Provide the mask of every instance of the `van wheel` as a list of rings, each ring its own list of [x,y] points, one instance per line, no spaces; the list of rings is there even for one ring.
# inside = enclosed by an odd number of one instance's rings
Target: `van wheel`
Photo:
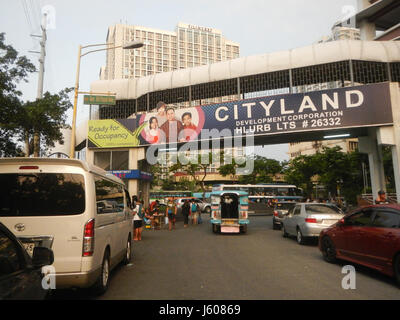
[[[93,288],[95,293],[95,294],[99,295],[104,294],[107,290],[109,285],[110,265],[109,251],[107,249],[104,254],[101,270],[101,273],[95,284]]]
[[[123,262],[126,265],[130,263],[132,257],[131,236],[129,235],[126,247],[126,251],[125,256]]]

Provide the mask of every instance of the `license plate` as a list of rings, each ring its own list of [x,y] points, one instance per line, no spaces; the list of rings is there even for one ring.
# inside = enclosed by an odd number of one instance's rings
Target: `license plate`
[[[28,254],[32,257],[33,255],[33,250],[35,246],[35,243],[23,243],[23,245]]]
[[[236,221],[234,220],[223,220],[223,223],[226,224],[231,225],[236,224]]]
[[[235,226],[221,226],[221,233],[238,233],[240,232],[240,228]]]

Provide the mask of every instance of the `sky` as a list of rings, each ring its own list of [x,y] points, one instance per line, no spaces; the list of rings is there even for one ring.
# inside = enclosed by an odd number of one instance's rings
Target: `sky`
[[[112,0],[87,0],[83,1],[71,0],[0,0],[0,31],[5,33],[6,43],[12,45],[21,55],[25,55],[39,68],[39,55],[28,51],[40,51],[39,40],[30,34],[40,35],[40,21],[41,11],[47,7],[54,15],[47,36],[44,82],[44,91],[55,93],[67,87],[74,87],[76,74],[78,50],[79,45],[98,44],[106,41],[108,27],[117,23],[143,26],[158,29],[174,31],[176,26],[180,22],[219,29],[225,38],[240,43],[240,57],[292,49],[313,44],[322,37],[330,35],[333,24],[344,18],[349,7],[357,8],[357,0],[282,0],[278,1],[266,0],[204,0],[200,1],[184,0]],[[83,57],[81,62],[80,77],[80,90],[89,91],[91,82],[99,79],[100,67],[106,64],[105,52],[98,52]],[[288,160],[288,144],[257,147],[256,153],[279,160]],[[29,76],[29,82],[20,84],[19,88],[23,93],[23,100],[35,100],[37,94],[38,72]],[[83,105],[83,96],[78,99],[77,125],[88,120],[88,106]],[[72,109],[68,114],[69,124],[72,124]]]

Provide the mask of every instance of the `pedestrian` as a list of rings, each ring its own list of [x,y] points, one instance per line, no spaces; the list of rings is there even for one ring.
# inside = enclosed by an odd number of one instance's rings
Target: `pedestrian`
[[[184,226],[185,228],[188,227],[188,223],[190,212],[191,211],[190,204],[188,199],[186,199],[182,207],[182,212],[184,219]]]
[[[134,195],[132,197],[132,209],[135,209],[136,207],[137,197],[138,196]]]
[[[197,224],[198,222],[198,207],[196,203],[193,198],[191,205],[191,212],[192,220],[192,224]]]
[[[137,201],[136,202],[136,206],[134,210],[134,236],[133,240],[135,241],[139,241],[141,240],[141,236],[143,220],[144,215],[143,212],[144,209],[140,200],[139,200]]]
[[[175,220],[177,212],[177,208],[174,202],[170,199],[168,202],[166,209],[166,216],[168,217],[168,221],[169,231],[172,231],[172,229],[175,229]]]
[[[386,198],[386,194],[385,191],[381,190],[378,191],[378,196],[376,200],[375,199],[375,204],[387,204],[389,203]]]

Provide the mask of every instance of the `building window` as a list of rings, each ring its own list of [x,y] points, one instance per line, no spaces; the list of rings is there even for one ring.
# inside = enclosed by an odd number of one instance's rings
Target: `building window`
[[[94,165],[95,165],[107,171],[112,170],[129,170],[129,151],[100,151],[98,152],[94,152]]]

